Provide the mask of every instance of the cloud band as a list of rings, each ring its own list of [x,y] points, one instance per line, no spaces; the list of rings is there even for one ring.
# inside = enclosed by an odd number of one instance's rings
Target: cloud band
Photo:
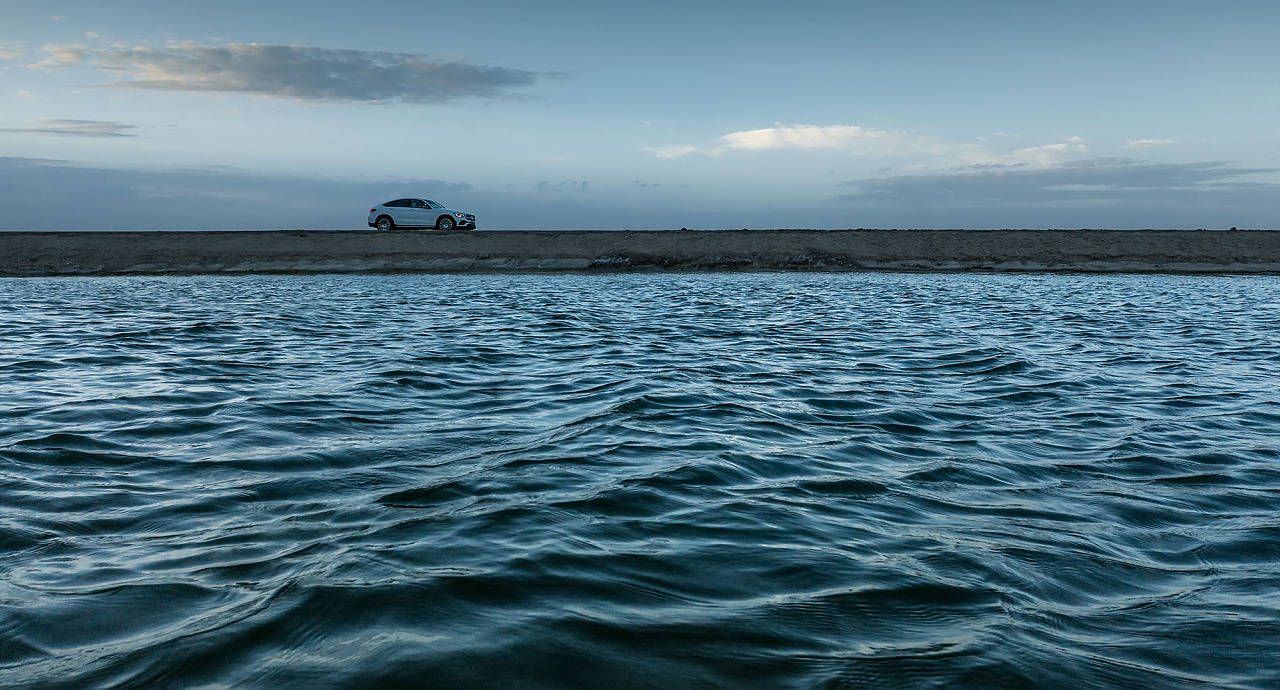
[[[467,98],[487,98],[508,96],[518,89],[531,86],[547,73],[480,65],[416,54],[332,49],[311,47],[249,44],[208,45],[185,41],[162,48],[143,47],[94,49],[76,45],[45,45],[46,58],[31,67],[45,69],[88,63],[104,71],[128,76],[108,83],[109,87],[171,91],[236,92],[319,101],[442,103]]]

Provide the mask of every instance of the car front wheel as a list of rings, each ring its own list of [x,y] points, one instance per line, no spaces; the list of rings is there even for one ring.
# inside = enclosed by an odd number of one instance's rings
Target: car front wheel
[[[436,226],[437,230],[446,232],[454,230],[455,225],[453,219],[447,216],[443,216],[438,219]]]

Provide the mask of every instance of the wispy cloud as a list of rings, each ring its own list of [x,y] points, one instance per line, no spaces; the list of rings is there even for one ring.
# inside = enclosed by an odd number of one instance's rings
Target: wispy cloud
[[[554,183],[545,180],[539,182],[534,185],[534,189],[539,192],[565,192],[569,191],[578,192],[584,192],[588,191],[589,181],[565,181]]]
[[[675,159],[695,154],[720,155],[730,151],[753,151],[786,149],[821,150],[855,149],[876,141],[883,142],[904,138],[900,134],[882,130],[873,130],[854,125],[791,125],[777,124],[773,127],[733,132],[722,135],[711,145],[705,147],[682,144],[646,147],[645,150],[662,159]]]
[[[0,60],[12,60],[20,58],[25,54],[25,50],[20,46],[0,44]]]
[[[1237,192],[1276,193],[1280,184],[1250,178],[1278,172],[1274,169],[1235,167],[1222,162],[1199,162],[1172,164],[1154,164],[1126,159],[1101,158],[1074,162],[1039,169],[1015,166],[996,166],[959,173],[936,173],[872,178],[844,183],[857,191],[841,195],[842,200],[870,205],[893,205],[949,208],[1055,205],[1088,203],[1094,204],[1167,202],[1211,195],[1225,197]]]
[[[1088,149],[1087,145],[1081,137],[1071,137],[1064,142],[1017,149],[1005,155],[995,154],[989,162],[1008,165],[1019,164],[1038,166],[1049,166],[1061,162],[1065,156],[1071,153],[1086,153]]]
[[[881,140],[895,136],[891,131],[871,130],[854,125],[837,125],[827,126],[805,125],[778,125],[770,128],[733,132],[721,136],[720,140],[725,149],[756,150],[792,148],[801,149],[839,149],[853,147],[870,140]]]
[[[1169,139],[1147,138],[1148,139],[1138,139],[1129,141],[1125,144],[1125,148],[1132,149],[1136,149],[1156,147],[1177,143],[1173,140]]]
[[[661,159],[674,159],[696,154],[717,156],[732,152],[794,150],[803,152],[834,151],[860,156],[910,156],[932,163],[933,167],[983,165],[1010,165],[1049,166],[1088,152],[1088,145],[1082,137],[1072,137],[1056,142],[1010,150],[1000,150],[983,141],[949,141],[937,137],[900,131],[867,128],[856,125],[793,125],[777,124],[773,127],[733,132],[722,135],[709,146],[673,145],[648,147],[644,149]]]
[[[236,92],[319,101],[443,103],[459,99],[509,96],[550,74],[497,66],[476,65],[427,55],[293,46],[246,44],[208,45],[185,41],[162,48],[147,47],[90,49],[77,45],[45,45],[48,58],[31,66],[42,69],[72,65],[86,61],[103,71],[128,77],[105,84],[117,88],[203,92]]]
[[[90,49],[80,44],[48,44],[43,47],[46,58],[29,65],[32,69],[49,69],[74,66],[84,62],[90,53]]]
[[[649,147],[645,149],[661,159],[674,159],[693,154],[701,151],[698,147],[687,145],[669,145],[667,146]]]
[[[0,128],[0,132],[79,137],[106,138],[136,137],[135,126],[109,121],[69,119],[45,119],[34,120],[25,127],[15,128]]]

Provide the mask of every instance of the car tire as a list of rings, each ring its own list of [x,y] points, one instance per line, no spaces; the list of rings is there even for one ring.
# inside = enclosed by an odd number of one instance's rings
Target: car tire
[[[395,229],[395,225],[390,216],[383,215],[378,217],[375,222],[375,227],[380,231],[390,231]]]
[[[449,232],[455,229],[455,224],[452,218],[448,216],[442,216],[437,220],[436,229],[443,232]]]

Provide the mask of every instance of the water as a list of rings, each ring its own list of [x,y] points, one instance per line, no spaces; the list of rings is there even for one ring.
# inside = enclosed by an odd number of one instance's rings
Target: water
[[[216,277],[0,280],[0,686],[215,686],[742,687],[1121,685],[1276,687],[1280,670],[1280,279],[1235,278],[844,274],[708,274],[704,275]]]

